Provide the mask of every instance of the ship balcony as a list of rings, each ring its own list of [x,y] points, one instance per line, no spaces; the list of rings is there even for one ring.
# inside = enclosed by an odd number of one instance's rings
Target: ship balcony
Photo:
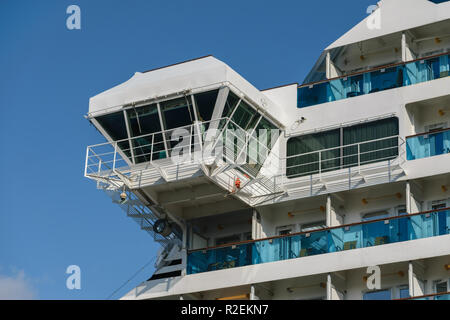
[[[378,92],[391,89],[403,87],[420,83],[442,78],[449,76],[449,54],[445,53],[408,62],[384,66],[365,71],[331,79],[302,85],[298,89],[298,108],[308,107],[320,104]]]
[[[439,130],[426,133],[422,133],[417,135],[406,137],[407,161],[413,160],[427,158],[441,155],[450,153],[450,128],[449,128]]]
[[[396,299],[399,300],[443,300],[447,301],[450,300],[450,292],[444,292],[446,293],[441,293],[431,294],[415,297],[408,298],[402,299]]]
[[[319,230],[273,237],[264,239],[247,241],[220,246],[189,251],[187,258],[187,274],[193,274],[212,271],[266,263],[312,256],[330,253],[377,246],[445,235],[450,234],[450,208],[411,214],[389,218],[331,227]]]

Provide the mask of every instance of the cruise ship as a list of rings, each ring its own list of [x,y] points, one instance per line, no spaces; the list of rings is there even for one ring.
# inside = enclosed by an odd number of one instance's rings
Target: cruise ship
[[[366,18],[324,49],[302,83],[294,83],[263,90],[258,89],[225,63],[211,55],[135,74],[131,79],[90,98],[87,118],[105,139],[105,143],[88,146],[84,176],[95,182],[97,189],[104,191],[127,215],[138,223],[137,232],[146,231],[159,246],[153,275],[120,298],[124,300],[393,300],[401,299],[449,300],[450,293],[450,1],[416,0],[381,0]]]

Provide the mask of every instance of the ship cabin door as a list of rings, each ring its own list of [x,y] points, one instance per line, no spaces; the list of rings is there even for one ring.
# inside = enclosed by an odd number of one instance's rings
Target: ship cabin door
[[[435,231],[436,229],[436,235],[442,235],[449,234],[450,226],[450,219],[448,213],[447,215],[448,210],[442,210],[444,211],[439,211],[435,216],[434,214],[435,220],[434,218],[433,225]],[[432,201],[430,210],[437,210],[449,207],[449,200],[439,200],[435,201]]]

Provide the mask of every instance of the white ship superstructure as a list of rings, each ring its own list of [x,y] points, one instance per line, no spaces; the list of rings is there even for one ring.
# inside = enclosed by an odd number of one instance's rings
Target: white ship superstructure
[[[325,49],[302,84],[292,84],[260,91],[223,62],[210,56],[136,74],[130,80],[90,98],[88,118],[108,142],[87,147],[85,176],[95,181],[117,204],[161,245],[153,275],[121,299],[321,299],[336,300],[359,299],[450,299],[450,1],[408,0],[382,0],[372,14]],[[368,289],[368,267],[380,267],[381,288]]]

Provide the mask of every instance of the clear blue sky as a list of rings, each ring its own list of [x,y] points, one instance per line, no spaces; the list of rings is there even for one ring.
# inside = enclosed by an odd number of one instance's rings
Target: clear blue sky
[[[89,97],[129,79],[134,73],[210,54],[224,61],[260,89],[295,82],[301,82],[324,48],[366,16],[366,8],[378,0],[267,1],[233,0],[160,1],[64,0],[47,1],[0,0],[0,141],[2,149],[0,160],[0,283],[16,286],[21,295],[42,299],[105,299],[156,253],[157,248],[150,237],[131,219],[90,181],[83,177],[86,145],[102,142],[102,138],[83,116],[88,110]],[[66,290],[66,267],[72,264],[80,265],[82,275],[82,290]],[[66,27],[66,9],[72,3],[81,7],[81,30],[68,31]],[[152,274],[152,266],[148,268],[115,296],[119,297]]]

